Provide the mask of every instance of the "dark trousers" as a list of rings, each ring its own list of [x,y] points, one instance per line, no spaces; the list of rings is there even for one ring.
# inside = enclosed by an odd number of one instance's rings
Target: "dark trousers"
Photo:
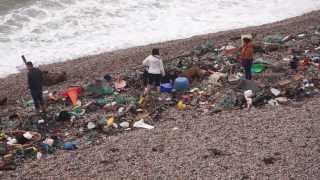
[[[241,63],[245,71],[245,77],[247,80],[251,80],[252,77],[251,70],[253,60],[242,60],[242,61]]]
[[[33,99],[35,108],[37,109],[35,110],[39,110],[41,105],[43,108],[44,103],[43,98],[42,90],[31,90],[31,95]]]
[[[161,74],[154,74],[148,73],[148,85],[149,85],[158,86],[156,87],[160,86],[162,77]]]
[[[148,72],[145,70],[143,74],[143,82],[144,86],[147,86],[148,84],[148,80],[149,76],[148,78]]]

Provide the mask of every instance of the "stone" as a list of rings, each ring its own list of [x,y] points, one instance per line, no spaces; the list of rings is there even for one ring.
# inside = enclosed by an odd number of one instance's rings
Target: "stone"
[[[217,72],[209,76],[208,80],[208,84],[215,86],[219,86],[222,84],[219,82],[222,78],[226,78],[227,76],[227,74]]]
[[[90,122],[87,124],[87,128],[90,130],[94,129],[95,127],[96,129],[96,124],[92,122]]]
[[[286,97],[279,97],[274,99],[280,103],[280,104],[284,104],[288,102],[288,98]]]
[[[254,81],[250,80],[241,80],[239,83],[237,88],[243,91],[250,90],[254,91],[253,92],[253,93],[257,93],[261,89]]]
[[[125,128],[129,128],[130,124],[127,122],[123,122],[119,124],[121,126],[119,127]]]
[[[268,101],[268,104],[275,107],[275,106],[279,106],[278,100],[277,102],[275,99],[272,99]]]

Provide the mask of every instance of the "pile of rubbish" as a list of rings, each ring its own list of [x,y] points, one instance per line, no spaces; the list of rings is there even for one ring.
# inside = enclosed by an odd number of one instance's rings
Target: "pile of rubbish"
[[[313,45],[306,49],[291,49],[290,53],[283,56],[281,62],[269,55],[274,51],[269,45],[280,46],[288,50],[295,39],[302,39],[319,34],[319,27],[314,32],[296,35],[283,36],[279,34],[267,36],[263,40],[264,46],[262,51],[256,52],[256,59],[252,68],[254,80],[245,80],[243,71],[235,53],[230,53],[234,46],[216,47],[213,42],[209,41],[192,49],[189,56],[182,56],[165,62],[167,74],[161,85],[161,95],[154,91],[144,97],[143,69],[134,69],[121,73],[107,74],[84,86],[71,86],[63,91],[49,90],[44,92],[45,99],[48,105],[47,112],[40,114],[33,113],[33,101],[27,101],[14,105],[6,105],[6,98],[0,98],[0,106],[5,107],[0,109],[0,170],[13,170],[26,159],[39,159],[58,150],[75,150],[84,146],[94,144],[99,136],[111,135],[139,128],[150,130],[156,128],[153,124],[161,118],[161,113],[171,108],[175,108],[181,111],[191,111],[195,110],[213,114],[226,110],[241,109],[250,109],[251,107],[276,106],[288,104],[292,101],[298,101],[315,96],[319,94],[320,82],[319,70],[320,66],[320,46]],[[60,73],[47,85],[56,84],[66,80],[66,73]]]

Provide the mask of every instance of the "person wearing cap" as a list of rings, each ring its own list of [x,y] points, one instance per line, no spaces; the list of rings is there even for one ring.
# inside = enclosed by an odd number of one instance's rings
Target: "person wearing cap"
[[[45,111],[44,101],[43,98],[43,79],[41,70],[33,66],[32,62],[27,62],[26,64],[28,71],[27,80],[28,78],[28,87],[30,90],[32,98],[34,102],[35,109],[39,112],[41,112],[40,109],[41,107],[43,112],[44,111]]]
[[[147,86],[145,90],[145,94],[148,94],[150,91],[152,86],[156,86],[157,87],[157,91],[160,92],[160,87],[161,79],[164,75],[165,77],[165,72],[163,62],[160,56],[160,54],[159,49],[155,48],[156,49],[152,49],[152,54],[147,57],[148,58],[144,59],[143,64],[146,68],[147,66],[147,73],[148,73],[147,77],[148,81],[147,82]]]
[[[253,45],[250,38],[244,38],[243,41],[244,44],[243,45],[240,52],[240,57],[241,63],[245,71],[245,77],[247,80],[251,80],[252,76],[251,73],[251,69],[253,61]]]

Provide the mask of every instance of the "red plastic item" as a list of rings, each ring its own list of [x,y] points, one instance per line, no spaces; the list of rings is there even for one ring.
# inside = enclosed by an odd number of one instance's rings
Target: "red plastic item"
[[[72,87],[70,88],[66,91],[61,94],[61,95],[65,97],[69,97],[73,105],[76,105],[78,100],[78,96],[81,92],[81,88],[79,87]]]
[[[306,58],[305,58],[302,63],[303,67],[304,66],[310,65],[310,60]]]

